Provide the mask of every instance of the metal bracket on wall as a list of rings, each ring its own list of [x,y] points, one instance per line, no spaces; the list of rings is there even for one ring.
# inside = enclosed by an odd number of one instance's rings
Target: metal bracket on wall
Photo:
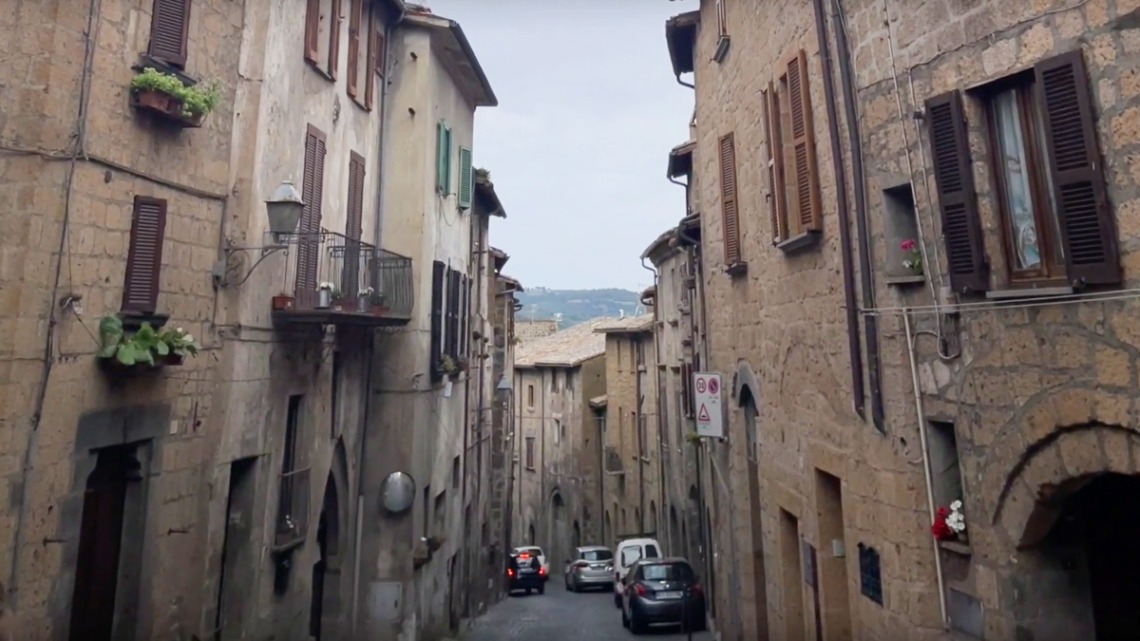
[[[234,246],[228,239],[224,254],[225,258],[216,262],[212,269],[212,275],[216,289],[231,286],[239,286],[245,282],[265,259],[278,252],[287,250],[288,246],[273,239],[266,244],[259,246]],[[244,261],[238,255],[243,252],[260,252],[260,255],[239,280],[230,281],[231,274],[240,270]]]

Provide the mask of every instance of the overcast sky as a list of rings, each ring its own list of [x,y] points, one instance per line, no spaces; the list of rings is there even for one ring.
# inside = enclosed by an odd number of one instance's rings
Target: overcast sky
[[[665,42],[664,25],[668,16],[696,8],[697,0],[425,0],[434,13],[459,21],[489,78],[501,106],[477,110],[474,150],[475,165],[488,169],[509,218],[492,220],[491,243],[512,256],[504,271],[525,285],[565,289],[616,287],[634,289],[652,284],[652,275],[641,267],[639,256],[653,239],[684,216],[684,190],[665,179],[668,150],[686,140],[693,106],[693,91],[675,83]]]

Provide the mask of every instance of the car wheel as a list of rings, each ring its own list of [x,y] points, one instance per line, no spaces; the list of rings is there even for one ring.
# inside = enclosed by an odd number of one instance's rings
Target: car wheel
[[[537,589],[538,594],[542,595],[545,591],[545,585],[540,585]]]
[[[532,589],[530,588],[526,588],[525,593],[525,594],[530,595],[532,591]]]
[[[636,610],[631,607],[631,610],[629,616],[629,629],[633,634],[638,635],[645,633],[646,629],[645,625],[638,616]]]

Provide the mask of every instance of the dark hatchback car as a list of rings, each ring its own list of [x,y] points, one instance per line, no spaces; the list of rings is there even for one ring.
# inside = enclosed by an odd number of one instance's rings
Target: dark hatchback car
[[[519,590],[524,590],[528,594],[534,589],[540,594],[544,593],[546,580],[545,571],[538,558],[527,553],[513,554],[509,557],[507,571],[508,584],[507,589],[509,594]]]
[[[622,624],[636,634],[644,633],[652,625],[682,625],[685,629],[702,630],[705,625],[706,606],[704,593],[692,568],[685,558],[642,559],[633,565],[626,576],[622,601]]]

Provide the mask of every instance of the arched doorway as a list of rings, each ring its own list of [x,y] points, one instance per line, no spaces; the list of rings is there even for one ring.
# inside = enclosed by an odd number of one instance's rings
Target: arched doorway
[[[634,528],[637,533],[641,533],[645,531],[644,521],[643,523],[641,516],[640,508],[634,508]]]
[[[657,510],[655,502],[651,501],[650,505],[648,526],[649,530],[653,532],[655,537],[660,537],[661,533],[659,532],[658,523]]]
[[[755,608],[757,628],[761,630],[767,629],[767,606],[766,585],[759,477],[759,406],[754,396],[752,387],[744,386],[739,391],[739,404],[744,416],[745,439],[747,444],[746,454],[749,495],[749,507],[751,539],[751,561],[753,569],[753,604]],[[784,590],[797,589],[800,586],[784,586]]]
[[[611,545],[614,541],[610,511],[606,510],[604,515],[603,534],[603,538],[602,545]]]
[[[567,540],[569,533],[569,526],[567,522],[566,506],[560,493],[556,489],[552,494],[550,501],[550,526],[547,531],[547,539],[546,546],[549,567],[561,569],[564,561],[567,557]]]
[[[528,532],[527,544],[531,545],[535,545],[536,537],[535,527],[533,522],[529,525]]]
[[[691,485],[688,492],[687,527],[683,526],[690,534],[687,548],[690,560],[697,564],[708,573],[709,569],[706,563],[706,550],[704,546],[703,531],[701,527],[701,513],[698,490],[695,485]]]
[[[343,547],[342,543],[341,510],[337,485],[334,475],[330,472],[325,487],[317,528],[317,557],[312,569],[310,616],[310,637],[317,641],[324,639],[335,639],[339,637],[340,585]]]
[[[674,551],[688,558],[689,552],[683,539],[683,531],[681,528],[675,506],[671,505],[669,509],[669,522],[670,544]]]
[[[581,534],[579,522],[576,519],[573,524],[571,547],[575,549],[581,546]]]

